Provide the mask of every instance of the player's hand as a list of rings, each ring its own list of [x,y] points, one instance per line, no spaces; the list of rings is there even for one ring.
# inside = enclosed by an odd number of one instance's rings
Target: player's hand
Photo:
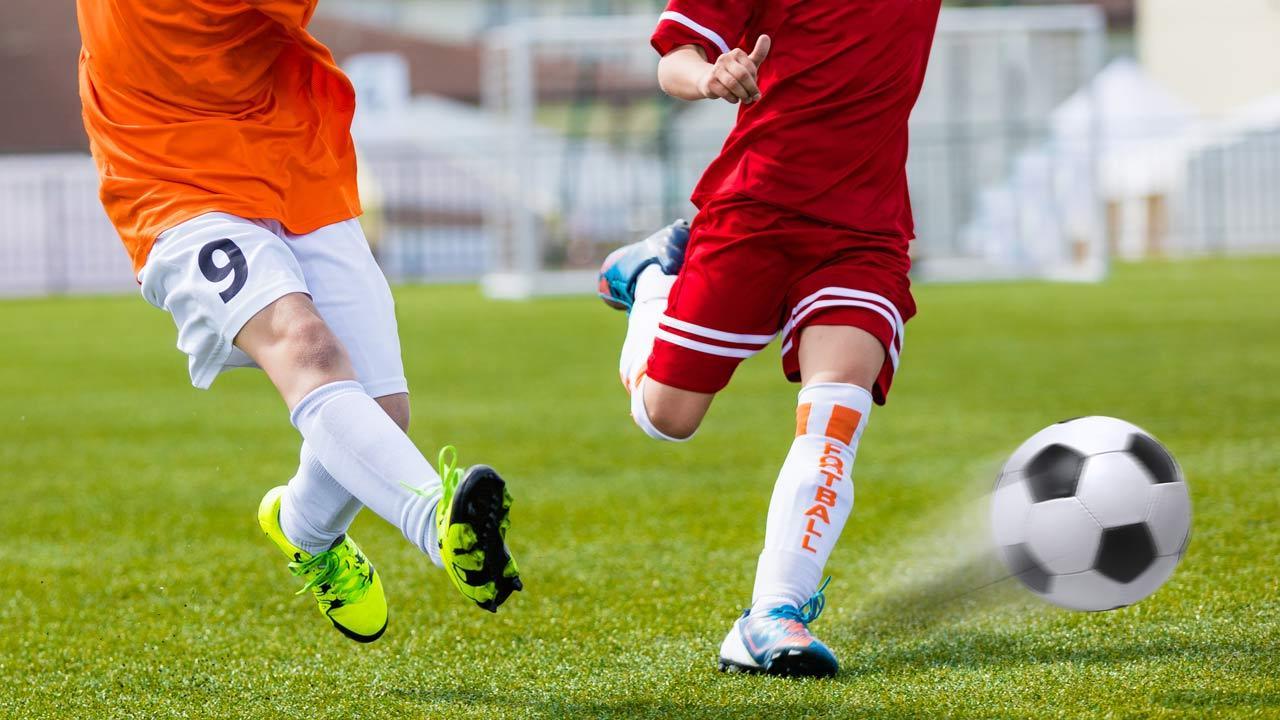
[[[719,98],[735,104],[739,102],[750,104],[759,99],[761,94],[757,82],[758,68],[767,56],[771,46],[771,39],[766,35],[760,35],[753,51],[749,54],[738,48],[720,55],[699,81],[698,88],[705,98],[712,99]]]

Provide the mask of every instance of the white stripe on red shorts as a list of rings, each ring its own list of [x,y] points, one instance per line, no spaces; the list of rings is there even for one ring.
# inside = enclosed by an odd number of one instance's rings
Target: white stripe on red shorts
[[[775,335],[736,333],[709,328],[674,318],[664,314],[659,320],[658,338],[682,347],[707,354],[725,357],[746,358],[753,356],[774,340]]]
[[[859,290],[837,287],[827,287],[808,296],[795,305],[781,333],[784,339],[782,354],[789,352],[794,342],[794,332],[805,317],[818,310],[833,307],[855,307],[870,310],[883,318],[889,327],[891,341],[888,345],[888,353],[894,369],[898,367],[905,329],[901,314],[893,303],[881,295]]]

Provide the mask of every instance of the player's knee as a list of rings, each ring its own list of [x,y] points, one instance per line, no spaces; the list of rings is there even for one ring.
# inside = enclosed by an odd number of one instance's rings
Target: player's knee
[[[840,368],[813,372],[806,380],[806,385],[817,384],[845,384],[858,386],[869,391],[874,383],[878,368]]]
[[[868,390],[875,383],[887,358],[885,346],[875,336],[860,328],[845,326],[812,326],[802,331],[798,353],[802,378],[806,385],[820,383],[835,383],[856,385]]]
[[[304,315],[294,319],[282,333],[281,342],[297,367],[329,373],[345,368],[349,363],[345,349],[335,335],[318,315]]]

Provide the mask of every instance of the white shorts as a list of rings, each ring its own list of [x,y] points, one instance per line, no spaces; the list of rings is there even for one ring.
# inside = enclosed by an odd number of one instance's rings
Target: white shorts
[[[223,369],[256,366],[250,358],[232,344],[235,337],[251,317],[282,296],[296,292],[310,295],[322,318],[346,348],[359,381],[373,398],[407,392],[392,296],[386,280],[373,257],[359,224],[354,220],[333,224],[304,235],[294,235],[274,220],[249,220],[222,213],[207,213],[161,233],[139,277],[143,296],[153,305],[169,311],[178,327],[177,347],[188,356],[192,384],[207,389]]]

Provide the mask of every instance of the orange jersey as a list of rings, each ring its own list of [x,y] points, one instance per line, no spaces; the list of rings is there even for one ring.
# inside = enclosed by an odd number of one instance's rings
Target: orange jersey
[[[82,46],[79,67],[84,121],[100,176],[102,201],[133,260],[135,271],[142,268],[159,233],[204,212],[219,211],[248,218],[278,220],[291,232],[302,234],[359,215],[355,154],[350,129],[356,99],[350,82],[336,65],[331,53],[305,30],[318,0],[77,0]]]

